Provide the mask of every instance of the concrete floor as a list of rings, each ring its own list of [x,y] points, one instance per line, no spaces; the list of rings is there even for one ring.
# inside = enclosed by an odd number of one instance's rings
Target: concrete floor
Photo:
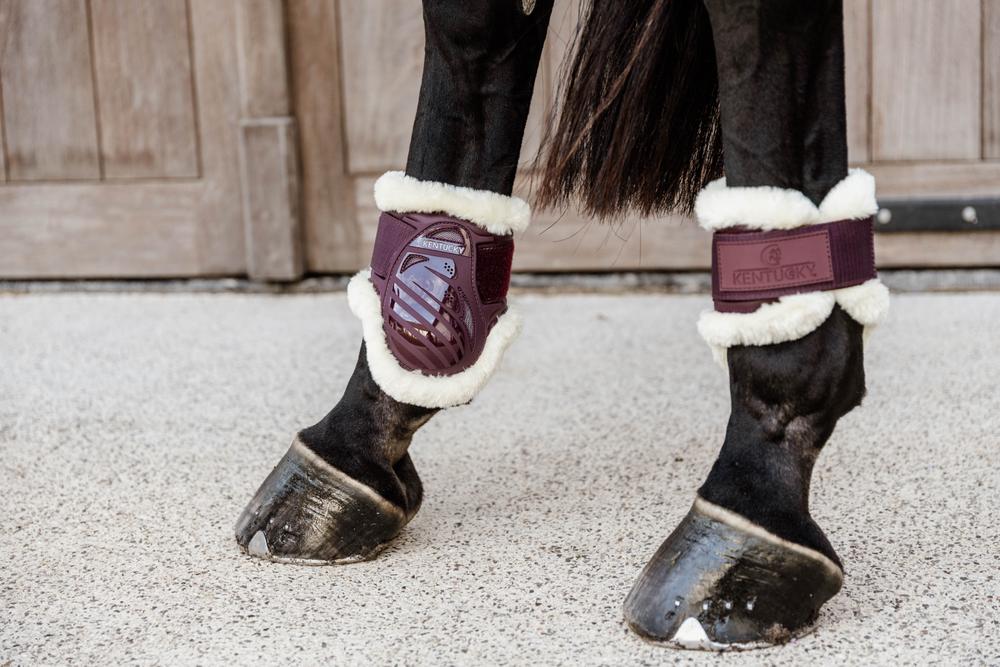
[[[869,396],[864,406],[843,420],[814,472],[813,511],[848,567],[845,588],[825,609],[816,633],[780,648],[727,656],[673,651],[646,644],[625,630],[619,607],[637,572],[687,508],[721,441],[727,415],[727,382],[693,328],[706,296],[520,295],[528,326],[498,376],[474,404],[439,415],[418,434],[412,450],[427,490],[424,508],[400,539],[375,562],[332,568],[285,566],[255,561],[239,553],[230,534],[238,512],[288,444],[295,430],[320,417],[336,400],[355,361],[359,332],[342,295],[40,295],[0,296],[0,506],[6,514],[0,532],[0,664],[574,664],[1000,664],[1000,465],[1000,357],[996,349],[1000,294],[902,296],[869,347]]]

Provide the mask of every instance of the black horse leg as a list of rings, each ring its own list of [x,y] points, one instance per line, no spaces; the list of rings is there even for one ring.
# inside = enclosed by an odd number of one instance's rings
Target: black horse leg
[[[799,191],[817,205],[848,175],[844,83],[842,0],[826,0],[804,3],[792,0],[731,2],[707,0],[713,28],[719,70],[726,177],[728,186],[771,186]],[[728,352],[733,412],[721,454],[699,494],[703,498],[727,508],[784,537],[817,550],[839,564],[839,559],[807,513],[811,467],[839,417],[860,403],[864,392],[862,328],[837,306],[833,315],[809,336],[777,345],[731,347]],[[746,64],[759,59],[757,67]]]
[[[828,309],[810,332],[766,344],[732,344],[727,351],[732,409],[723,446],[687,517],[662,546],[639,579],[626,602],[626,619],[639,634],[691,647],[723,649],[733,645],[784,642],[813,623],[821,605],[840,590],[843,575],[840,559],[809,513],[809,490],[812,467],[840,417],[861,403],[865,390],[861,318],[845,311],[853,302],[827,291],[803,296]],[[791,201],[822,208],[831,188],[848,178],[844,101],[842,15],[841,0],[705,0],[711,20],[718,63],[726,181],[734,196],[766,186],[781,188]],[[868,218],[874,197],[873,185],[864,205],[842,217]],[[736,224],[751,223],[761,211],[743,210]],[[731,315],[737,328],[758,313]],[[870,286],[880,300],[885,288]],[[863,175],[851,174],[860,183]]]
[[[374,556],[418,512],[423,489],[407,450],[413,434],[444,404],[420,406],[394,399],[400,393],[375,381],[364,342],[355,370],[339,403],[318,423],[301,431],[280,463],[265,480],[236,523],[237,543],[252,555],[278,561],[322,564],[363,560]],[[405,176],[420,182],[456,186],[493,198],[510,195],[540,55],[553,0],[541,0],[527,13],[519,0],[424,1],[426,44],[423,80]]]

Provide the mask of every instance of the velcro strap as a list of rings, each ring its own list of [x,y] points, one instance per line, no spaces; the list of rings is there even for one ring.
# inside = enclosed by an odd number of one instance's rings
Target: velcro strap
[[[496,303],[506,298],[508,287],[510,282],[514,245],[512,237],[507,237],[496,241],[488,243],[481,243],[476,246],[476,285],[481,302],[485,304]]]
[[[396,255],[416,233],[416,229],[399,218],[389,213],[383,212],[380,216],[372,255],[371,268],[374,274],[383,279],[388,276],[388,272]]]
[[[859,284],[875,277],[873,218],[857,220],[844,220],[789,230],[759,231],[729,229],[714,233],[712,248],[712,278],[715,309],[720,312],[752,312],[762,304],[774,301],[782,296],[795,293],[837,289]]]

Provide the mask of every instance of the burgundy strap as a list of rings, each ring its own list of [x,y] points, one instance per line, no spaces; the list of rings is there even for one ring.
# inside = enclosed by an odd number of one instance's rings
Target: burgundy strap
[[[873,219],[844,220],[788,230],[756,231],[732,228],[713,234],[712,255],[712,278],[715,309],[720,312],[752,312],[762,304],[775,301],[781,296],[802,292],[838,289],[862,283],[875,277]]]
[[[502,301],[506,298],[510,281],[511,275],[514,246],[512,239],[505,238],[499,241],[490,243],[481,243],[476,246],[476,285],[480,300],[485,304],[490,304]]]

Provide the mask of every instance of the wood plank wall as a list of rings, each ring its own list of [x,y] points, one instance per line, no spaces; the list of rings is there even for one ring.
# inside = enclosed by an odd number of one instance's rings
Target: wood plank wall
[[[199,154],[191,55],[191,21],[186,0],[0,0],[0,86],[2,113],[4,179],[9,182],[195,178],[199,175]]]
[[[982,109],[983,131],[983,157],[987,159],[1000,159],[1000,64],[1000,4],[1000,0],[983,0],[983,41],[982,55],[983,67],[983,104]]]
[[[2,65],[3,122],[7,179],[14,181],[96,179],[100,177],[98,137],[94,104],[94,85],[87,27],[88,23],[86,3],[82,0],[3,0],[0,4],[0,32],[5,38],[0,55]]]
[[[981,150],[981,81],[980,0],[950,0],[946,4],[936,0],[877,0],[872,7],[873,31],[879,38],[873,42],[872,63],[872,155],[878,161],[961,159],[979,159]]]
[[[267,279],[295,279],[302,272],[353,272],[367,263],[377,219],[370,188],[378,174],[404,166],[422,69],[423,31],[420,0],[0,0],[0,276],[11,277],[246,275]],[[1000,0],[845,0],[848,141],[853,162],[875,173],[882,197],[1000,197]],[[571,209],[537,212],[531,229],[518,237],[517,270],[696,269],[708,266],[708,235],[678,216],[601,225]],[[890,266],[1000,265],[1000,232],[881,235],[877,240],[880,264]],[[531,197],[530,165],[555,104],[557,73],[576,27],[578,0],[557,0],[524,140],[518,194]]]
[[[238,143],[241,117],[236,41],[237,2],[221,0],[0,0],[0,129],[7,166],[0,181],[0,278],[150,277],[245,275],[248,267],[242,216]]]
[[[849,142],[852,162],[876,173],[880,196],[1000,196],[1000,18],[1000,0],[845,0],[845,32]],[[383,171],[403,167],[419,85],[423,37],[419,2],[392,0],[341,0],[336,3],[342,79],[341,91],[345,171],[330,182],[353,188],[356,234],[342,233],[343,240],[356,243],[353,263],[341,245],[336,252],[309,252],[308,267],[318,271],[352,270],[366,263],[377,217],[371,199],[371,182]],[[630,219],[616,226],[602,226],[570,210],[537,213],[532,226],[519,240],[515,264],[521,270],[593,270],[647,268],[704,268],[708,261],[708,236],[679,216],[645,221]],[[1000,235],[982,232],[954,235],[880,235],[880,260],[883,266],[1000,264]],[[557,0],[524,144],[522,165],[529,165],[555,97],[556,74],[576,23],[575,0]],[[527,171],[518,183],[520,193],[531,194]],[[307,228],[317,225],[307,217]]]

